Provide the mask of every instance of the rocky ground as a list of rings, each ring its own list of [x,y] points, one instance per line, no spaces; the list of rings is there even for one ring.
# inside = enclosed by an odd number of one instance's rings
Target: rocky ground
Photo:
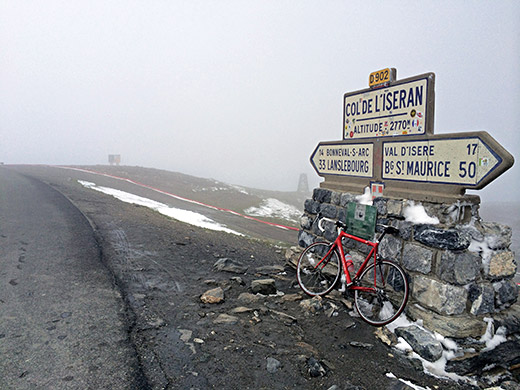
[[[437,378],[424,374],[422,364],[383,342],[385,335],[356,318],[351,308],[352,300],[337,293],[325,299],[310,299],[302,294],[296,282],[293,269],[287,264],[286,248],[272,246],[262,241],[201,229],[175,221],[145,208],[123,203],[109,196],[88,190],[66,176],[42,178],[72,201],[89,220],[94,230],[102,252],[102,260],[113,276],[115,285],[124,297],[129,334],[150,389],[206,389],[210,388],[245,389],[408,389],[404,381],[429,389],[470,389],[474,387],[467,383]]]

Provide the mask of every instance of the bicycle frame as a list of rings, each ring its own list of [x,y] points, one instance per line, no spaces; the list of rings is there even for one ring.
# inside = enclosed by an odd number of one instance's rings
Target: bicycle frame
[[[366,267],[372,256],[374,260],[374,267],[376,267],[378,247],[380,241],[384,235],[384,233],[374,242],[363,239],[345,232],[341,229],[337,229],[339,230],[338,236],[331,246],[329,250],[316,266],[316,268],[326,259],[327,259],[334,249],[337,248],[340,254],[340,259],[347,284],[347,287],[356,290],[372,291],[375,289],[353,285],[355,280],[357,280]],[[370,251],[366,258],[352,279],[349,274],[342,242],[343,237],[362,243],[371,247]],[[374,272],[374,286],[376,286],[376,278],[378,273]]]

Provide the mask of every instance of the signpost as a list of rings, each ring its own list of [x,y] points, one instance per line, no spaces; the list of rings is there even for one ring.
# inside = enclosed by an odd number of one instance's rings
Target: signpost
[[[311,156],[311,163],[319,175],[333,175],[370,178],[373,176],[373,143],[355,143],[351,144],[341,143],[334,143],[320,143]]]
[[[432,183],[456,184],[464,187],[477,189],[481,188],[504,172],[510,166],[504,163],[508,156],[508,152],[503,148],[486,132],[477,132],[469,134],[447,134],[434,136],[419,140],[407,141],[391,141],[382,143],[382,179]]]
[[[372,88],[344,94],[344,131],[343,140],[402,135],[433,134],[434,87],[434,81],[435,77],[433,73],[423,75],[399,81],[378,89]]]
[[[324,187],[340,190],[362,192],[365,187],[376,188],[379,195],[384,195],[422,200],[444,201],[459,198],[464,194],[466,189],[481,189],[510,168],[514,162],[513,156],[486,132],[471,132],[433,135],[434,85],[435,76],[432,72],[395,82],[396,70],[391,67],[369,74],[370,89],[344,94],[344,125],[342,141],[320,142],[310,157],[311,163],[318,175],[325,178]]]

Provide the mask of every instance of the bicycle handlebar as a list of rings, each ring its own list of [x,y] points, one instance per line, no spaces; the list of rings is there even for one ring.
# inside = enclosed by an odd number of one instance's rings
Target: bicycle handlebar
[[[316,219],[320,218],[319,219],[318,223],[318,227],[322,232],[325,231],[325,230],[322,225],[323,220],[324,221],[328,221],[334,223],[337,227],[341,227],[345,228],[346,226],[345,224],[340,221],[339,221],[329,218],[321,216],[321,213],[318,213]]]
[[[347,226],[346,224],[338,220],[335,220],[327,217],[323,217],[320,212],[318,213],[314,222],[319,219],[318,224],[318,228],[323,232],[326,230],[323,228],[322,223],[324,221],[328,221],[333,223],[339,228],[346,228]],[[378,226],[384,227],[386,233],[395,234],[400,231],[394,227],[389,225],[379,224]],[[406,217],[395,214],[388,214],[387,217],[388,218],[399,220],[405,220]]]

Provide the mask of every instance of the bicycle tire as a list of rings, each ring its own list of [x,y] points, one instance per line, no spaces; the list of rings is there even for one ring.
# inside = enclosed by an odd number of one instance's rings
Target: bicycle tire
[[[321,296],[326,294],[332,290],[338,281],[340,276],[341,268],[339,260],[339,256],[335,248],[329,253],[332,244],[324,242],[317,242],[307,247],[301,254],[298,260],[296,272],[297,280],[300,286],[305,293],[311,296]],[[323,257],[328,254],[326,259]]]
[[[367,267],[360,276],[357,282],[357,286],[364,287],[372,291],[354,289],[354,301],[356,309],[363,320],[373,326],[383,326],[395,320],[403,311],[407,303],[409,292],[409,286],[406,274],[402,268],[397,264],[388,260],[378,260],[376,265],[372,264]],[[376,287],[374,290],[374,267],[376,267]]]

